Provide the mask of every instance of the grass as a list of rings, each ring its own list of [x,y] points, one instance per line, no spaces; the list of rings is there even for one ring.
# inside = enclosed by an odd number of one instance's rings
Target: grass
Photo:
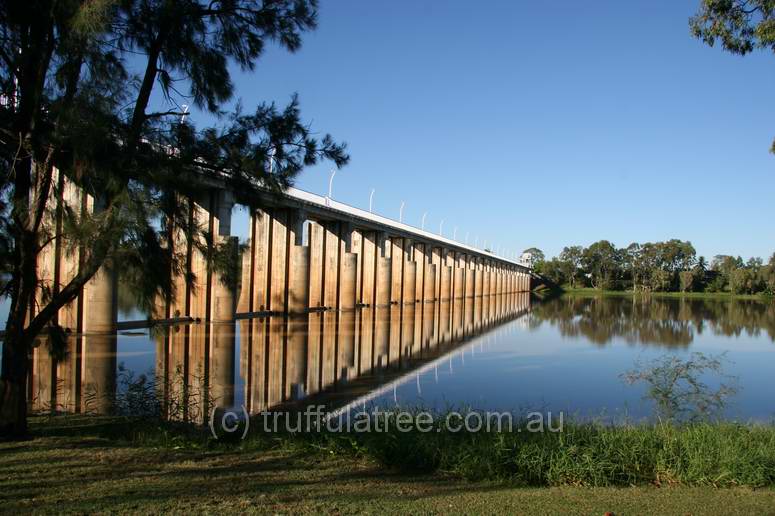
[[[560,432],[528,432],[524,425],[515,426],[514,431],[450,432],[441,423],[424,433],[415,429],[399,432],[392,420],[388,431],[362,433],[338,432],[265,433],[255,421],[246,441],[239,439],[240,431],[230,435],[231,441],[213,439],[208,429],[189,425],[138,419],[64,416],[51,419],[34,420],[33,434],[40,437],[62,437],[95,436],[110,441],[144,448],[196,450],[200,451],[259,452],[282,449],[308,456],[344,456],[371,461],[389,469],[409,474],[443,474],[472,481],[500,481],[515,485],[540,487],[570,485],[586,486],[675,485],[727,487],[775,488],[775,426],[770,424],[742,424],[726,422],[681,424],[646,424],[611,426],[595,423],[564,423]]]
[[[745,456],[734,460],[728,433],[710,437],[711,428],[697,428],[663,436],[661,446],[671,449],[662,458],[679,456],[688,463],[665,465],[667,469],[694,475],[697,485],[675,484],[671,481],[622,487],[590,487],[575,485],[578,473],[607,464],[630,464],[629,469],[648,468],[658,459],[630,462],[644,451],[653,449],[654,434],[644,431],[632,433],[571,436],[563,460],[555,464],[554,472],[569,471],[577,473],[554,477],[561,484],[554,487],[519,487],[513,482],[488,480],[470,483],[455,472],[413,473],[387,467],[365,450],[358,452],[340,442],[256,436],[244,444],[219,444],[205,439],[198,431],[182,432],[180,427],[113,419],[68,417],[33,421],[34,440],[0,444],[0,504],[8,513],[160,512],[354,513],[488,513],[497,512],[559,514],[647,513],[686,514],[775,514],[775,490],[744,487],[716,488],[701,470],[715,471],[727,461],[752,464],[771,453],[772,440],[747,435],[737,436],[746,443],[737,447]],[[466,448],[474,455],[487,452],[484,438],[476,444],[457,443],[456,454]],[[724,451],[707,455],[709,446],[720,446]],[[168,435],[153,441],[150,430]],[[625,481],[611,466],[602,469]],[[539,457],[529,450],[516,456]],[[394,435],[383,440],[402,440]],[[167,439],[171,434],[178,438],[177,442]],[[748,471],[757,479],[754,466]],[[416,444],[409,444],[406,451],[415,449]],[[597,451],[610,450],[601,457]],[[553,456],[551,447],[544,454]]]

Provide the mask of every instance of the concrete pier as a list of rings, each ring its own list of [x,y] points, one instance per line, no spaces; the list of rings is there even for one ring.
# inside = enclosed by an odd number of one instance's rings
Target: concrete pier
[[[266,207],[252,212],[250,242],[242,260],[242,277],[237,314],[282,313],[302,313],[319,309],[351,310],[359,306],[373,307],[423,303],[529,291],[528,270],[519,264],[412,227],[310,194],[291,189],[285,196],[266,197]],[[308,225],[307,243],[298,238],[300,222]],[[287,291],[282,296],[278,291],[284,284]]]

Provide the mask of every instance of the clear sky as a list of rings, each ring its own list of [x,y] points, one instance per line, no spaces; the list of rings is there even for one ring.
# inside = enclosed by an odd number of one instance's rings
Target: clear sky
[[[352,163],[335,175],[333,198],[365,208],[373,187],[375,212],[397,218],[401,201],[405,201],[404,221],[419,226],[423,212],[428,211],[427,227],[437,230],[442,217],[447,237],[458,226],[458,240],[478,238],[513,252],[534,245],[555,256],[564,246],[608,239],[618,246],[672,238],[690,239],[702,255],[728,254],[769,257],[775,250],[775,157],[767,152],[775,134],[775,56],[762,52],[740,58],[691,38],[687,22],[700,0],[620,1],[401,1],[379,2],[321,0],[318,30],[305,36],[303,47],[296,55],[271,47],[253,74],[234,74],[238,93],[246,110],[267,99],[284,104],[293,92],[299,92],[303,117],[321,134],[327,132],[348,143]],[[327,190],[329,163],[305,170],[296,186],[323,195]],[[243,220],[235,215],[235,232],[244,234]]]

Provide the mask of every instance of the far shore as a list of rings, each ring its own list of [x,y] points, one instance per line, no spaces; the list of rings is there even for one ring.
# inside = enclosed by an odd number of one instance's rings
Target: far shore
[[[736,294],[725,292],[655,292],[624,290],[603,290],[591,288],[579,288],[561,287],[555,291],[563,295],[584,295],[650,297],[675,298],[686,298],[716,300],[750,300],[767,302],[775,299],[775,297],[764,294]]]

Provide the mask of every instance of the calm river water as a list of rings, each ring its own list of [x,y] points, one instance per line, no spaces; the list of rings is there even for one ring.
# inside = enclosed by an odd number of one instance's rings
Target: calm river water
[[[775,304],[747,301],[654,298],[565,296],[542,302],[525,294],[469,299],[434,304],[309,314],[301,317],[244,319],[231,324],[192,324],[98,336],[72,337],[67,351],[55,361],[42,344],[35,352],[30,392],[35,410],[106,412],[118,399],[126,411],[135,406],[126,394],[130,385],[136,390],[139,376],[146,375],[145,390],[155,381],[162,399],[210,400],[210,404],[245,408],[251,413],[292,404],[321,403],[332,409],[350,404],[355,406],[453,408],[523,411],[528,410],[559,411],[579,417],[641,418],[652,414],[652,404],[644,398],[644,386],[626,384],[620,376],[638,365],[669,355],[688,360],[696,352],[722,359],[724,375],[735,377],[739,389],[724,411],[728,419],[772,420],[775,412]],[[720,381],[714,372],[701,378],[711,389]]]

